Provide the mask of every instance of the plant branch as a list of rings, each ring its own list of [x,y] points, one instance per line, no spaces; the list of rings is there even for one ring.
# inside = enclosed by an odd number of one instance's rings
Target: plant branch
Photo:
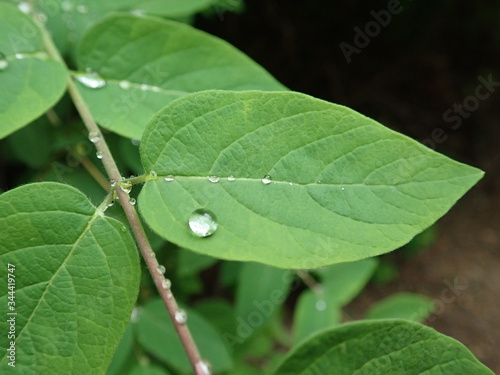
[[[197,375],[204,375],[203,364],[199,351],[185,322],[179,322],[175,315],[180,311],[176,301],[170,289],[170,283],[165,279],[160,266],[150,245],[139,217],[135,208],[130,202],[128,193],[123,190],[120,184],[122,178],[116,163],[102,134],[72,79],[68,75],[68,91],[87,129],[92,136],[95,145],[102,158],[104,167],[116,190],[117,195],[133,231],[136,241],[151,275],[176,329],[178,335],[190,361]],[[42,32],[45,47],[50,56],[67,67],[47,30],[33,17],[34,21]]]
[[[323,292],[323,288],[322,288],[321,284],[317,283],[315,279],[307,272],[302,270],[297,270],[295,271],[297,275],[314,293],[318,294]]]

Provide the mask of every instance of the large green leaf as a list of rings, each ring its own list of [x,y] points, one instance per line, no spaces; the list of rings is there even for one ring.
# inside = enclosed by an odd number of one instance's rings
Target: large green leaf
[[[148,125],[141,143],[141,157],[146,171],[154,171],[158,176],[146,183],[139,197],[139,207],[144,218],[154,231],[182,247],[222,259],[256,261],[283,268],[313,268],[337,263],[354,261],[390,251],[404,244],[443,215],[484,174],[479,170],[454,161],[345,107],[319,100],[302,94],[289,92],[241,92],[207,91],[178,99],[156,115]],[[201,209],[210,211],[218,226],[214,234],[206,238],[195,237],[187,224],[194,211]]]
[[[344,375],[372,375],[376,374],[393,375],[493,375],[493,373],[476,359],[464,345],[425,326],[404,320],[382,320],[378,321],[365,321],[343,325],[335,329],[318,334],[289,354],[282,364],[273,375],[323,375],[327,374]]]
[[[137,338],[142,347],[181,373],[189,373],[193,370],[184,350],[171,320],[161,300],[156,299],[147,303],[144,307],[139,316],[139,320],[137,324]],[[230,370],[232,366],[232,360],[226,347],[220,335],[212,325],[196,312],[192,310],[186,309],[188,318],[187,323],[189,327],[202,356],[210,362],[214,371],[218,372],[222,372]]]
[[[284,90],[282,86],[263,69],[242,53],[224,41],[188,26],[180,23],[147,17],[136,17],[132,15],[118,15],[105,19],[88,31],[78,49],[77,64],[82,72],[89,68],[103,80],[95,89],[78,82],[78,88],[97,121],[104,127],[127,137],[139,139],[150,117],[172,100],[187,93],[210,89],[244,90],[251,89],[274,90]],[[77,79],[82,80],[82,75],[77,75]]]
[[[0,306],[7,306],[8,301],[15,302],[15,325],[16,373],[28,374],[104,374],[124,331],[137,296],[140,271],[137,252],[132,238],[119,221],[104,217],[78,190],[66,185],[55,183],[41,183],[23,186],[0,195],[0,264],[4,276],[9,264],[14,266],[15,300],[10,299],[6,288],[1,289]],[[3,335],[0,347],[1,351],[0,368],[6,371],[9,361],[7,335]],[[6,279],[2,276],[2,283],[6,284]]]
[[[30,18],[13,5],[0,2],[0,139],[22,127],[38,117],[55,104],[65,91],[67,76],[66,70],[62,64],[49,58],[43,50],[43,43],[40,31]]]

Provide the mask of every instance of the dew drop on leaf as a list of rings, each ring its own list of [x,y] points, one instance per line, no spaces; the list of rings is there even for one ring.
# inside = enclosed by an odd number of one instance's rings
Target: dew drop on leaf
[[[124,81],[120,81],[119,84],[120,88],[124,89],[125,90],[129,89],[131,87],[131,83],[129,81],[123,80]]]
[[[231,175],[231,177],[230,175],[227,179],[229,182],[233,182],[237,179],[235,177]]]
[[[7,69],[9,64],[4,54],[0,53],[0,71]]]
[[[270,175],[266,175],[266,177],[265,175],[263,179],[262,177],[262,183],[266,185],[269,185],[272,181],[271,177]]]
[[[175,180],[175,177],[172,175],[168,175],[163,179],[167,182],[171,182]]]
[[[187,320],[187,315],[185,311],[181,309],[179,309],[179,310],[175,312],[175,321],[180,324],[186,324]]]
[[[75,79],[85,86],[93,89],[100,88],[106,86],[106,81],[98,74],[97,73],[90,70],[86,70],[88,71],[84,73],[80,73],[75,75]]]
[[[150,171],[150,176],[154,178],[156,178],[158,176],[157,172],[153,170],[154,171]]]
[[[208,180],[213,183],[217,183],[221,180],[220,179],[219,177],[215,175],[210,175],[212,176],[208,176]]]
[[[79,5],[77,5],[76,9],[78,13],[84,14],[88,13],[89,9],[88,6],[81,4]]]
[[[218,224],[215,215],[211,212],[207,210],[203,209],[198,209],[193,212],[189,218],[189,227],[191,231],[195,236],[204,238],[212,235],[217,230]]]
[[[72,10],[73,8],[73,3],[70,1],[63,1],[61,4],[61,8],[64,12],[68,12]]]
[[[23,1],[18,4],[18,8],[24,13],[26,14],[30,14],[31,10],[31,5],[27,2]]]
[[[317,301],[315,306],[318,311],[325,311],[327,307],[326,302],[324,300],[321,300]]]
[[[166,271],[165,267],[163,265],[159,265],[157,269],[156,270],[159,274],[163,275]]]

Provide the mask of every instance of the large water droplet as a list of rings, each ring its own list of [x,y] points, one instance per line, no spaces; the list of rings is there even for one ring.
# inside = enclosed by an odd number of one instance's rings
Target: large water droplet
[[[0,53],[0,71],[7,69],[7,68],[9,64],[4,54]]]
[[[18,4],[18,8],[24,13],[26,14],[30,14],[31,12],[31,5],[27,2],[23,1]]]
[[[197,373],[199,373],[203,375],[210,375],[212,374],[211,367],[209,362],[205,360],[201,360],[197,362],[195,366],[196,366]]]
[[[132,188],[133,185],[131,181],[122,181],[121,183],[120,181],[120,186],[123,191],[128,194],[131,192]]]
[[[100,76],[95,72],[91,71],[87,71],[86,73],[82,73],[75,75],[75,79],[77,80],[85,86],[91,88],[101,88],[105,86],[106,86],[106,81]]]
[[[175,180],[175,177],[172,175],[168,175],[163,179],[167,182],[171,182]]]
[[[100,136],[99,132],[95,131],[97,132],[90,132],[89,135],[89,139],[92,143],[96,143],[100,141],[101,140],[101,136]]]
[[[179,310],[175,312],[175,321],[180,324],[186,324],[187,320],[187,314],[184,310],[180,309]]]
[[[233,182],[237,179],[232,175],[230,176],[226,179],[230,182]]]
[[[262,183],[266,185],[269,185],[272,181],[271,177],[270,175],[266,175],[266,177],[265,175],[263,179],[262,177]]]
[[[208,180],[213,183],[218,183],[220,181],[220,177],[219,177],[215,175],[210,175],[212,176],[208,176]]]
[[[216,231],[218,226],[215,215],[211,212],[207,210],[203,209],[198,209],[193,212],[189,218],[189,227],[194,235],[198,237],[208,237],[212,235]]]
[[[164,266],[163,265],[159,265],[156,270],[158,273],[162,275],[165,274],[166,270]]]

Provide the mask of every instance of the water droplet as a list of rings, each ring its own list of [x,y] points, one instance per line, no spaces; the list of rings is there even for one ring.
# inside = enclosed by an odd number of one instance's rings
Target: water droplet
[[[327,307],[327,305],[325,301],[323,300],[318,300],[315,305],[316,309],[319,311],[325,311]]]
[[[127,232],[128,230],[126,226],[122,226],[121,230],[123,231],[121,232]]]
[[[102,151],[98,151],[96,154],[96,156],[98,159],[102,159],[104,155]]]
[[[129,81],[123,80],[119,82],[120,89],[121,88],[125,90],[129,89],[131,87],[131,83]]]
[[[23,13],[28,14],[30,14],[31,10],[31,5],[27,2],[23,2],[25,1],[18,3],[18,7]]]
[[[14,55],[16,59],[23,59],[28,57],[28,55],[27,54],[17,53]]]
[[[218,225],[214,214],[207,210],[202,209],[198,209],[193,212],[189,218],[188,224],[193,234],[198,237],[208,237],[212,235],[217,229]]]
[[[63,1],[61,4],[61,8],[64,12],[68,12],[72,10],[73,8],[73,3],[70,1]]]
[[[114,205],[115,201],[113,200],[109,202],[107,207],[112,207]]]
[[[293,182],[292,183],[290,180],[289,185],[293,186],[291,185],[294,185]]]
[[[171,182],[175,180],[175,177],[172,175],[168,175],[163,179],[167,182]]]
[[[7,69],[8,65],[9,65],[4,54],[0,53],[0,71]]]
[[[110,181],[110,185],[111,187],[115,187],[117,182],[115,181],[117,180],[111,179]]]
[[[218,183],[220,181],[220,177],[219,177],[215,175],[210,175],[212,176],[208,176],[208,180],[213,183]]]
[[[181,309],[179,309],[179,310],[175,312],[175,321],[180,324],[186,324],[187,320],[187,315],[185,311]]]
[[[136,199],[134,198],[130,198],[129,202],[132,206],[136,205]]]
[[[101,136],[100,136],[99,132],[95,131],[97,132],[90,132],[88,137],[89,139],[92,143],[96,143],[100,141],[101,140]]]
[[[157,269],[156,270],[159,274],[163,275],[166,271],[165,267],[163,265],[159,265]]]
[[[155,178],[155,177],[159,176],[158,175],[156,171],[151,171],[150,174],[150,176]]]
[[[85,73],[80,73],[76,75],[75,76],[76,81],[77,80],[85,86],[91,88],[101,88],[105,86],[106,86],[106,81],[100,76],[95,72],[87,70],[87,72]]]
[[[161,88],[156,86],[154,86],[150,89],[154,92],[160,92],[161,90]]]
[[[138,322],[139,319],[140,309],[139,307],[134,307],[131,314],[130,321],[134,323]]]
[[[266,185],[269,185],[272,181],[271,177],[270,175],[266,175],[266,177],[265,175],[263,179],[262,177],[262,183]]]
[[[196,372],[201,374],[204,375],[212,375],[211,366],[209,362],[205,360],[201,360],[197,362],[195,366],[197,371]]]
[[[135,146],[139,146],[140,144],[140,140],[136,139],[131,139],[131,143]]]
[[[165,289],[170,289],[172,284],[170,280],[168,279],[164,279],[162,282],[162,288]]]
[[[237,179],[232,175],[230,176],[226,179],[230,182],[233,182]]]
[[[125,193],[129,194],[131,192],[132,188],[133,185],[131,181],[122,181],[120,184],[120,186]]]
[[[84,14],[88,13],[89,9],[88,6],[81,4],[79,5],[77,5],[76,8],[77,12],[82,13],[80,14]]]
[[[141,84],[140,87],[141,90],[144,91],[148,91],[150,88],[150,86],[146,84]]]
[[[45,23],[47,22],[47,18],[46,14],[40,12],[36,14],[36,16],[37,20],[41,23]]]
[[[319,180],[318,179],[317,184],[321,184],[322,182],[323,181]]]
[[[343,191],[346,189],[343,187],[340,189]]]

